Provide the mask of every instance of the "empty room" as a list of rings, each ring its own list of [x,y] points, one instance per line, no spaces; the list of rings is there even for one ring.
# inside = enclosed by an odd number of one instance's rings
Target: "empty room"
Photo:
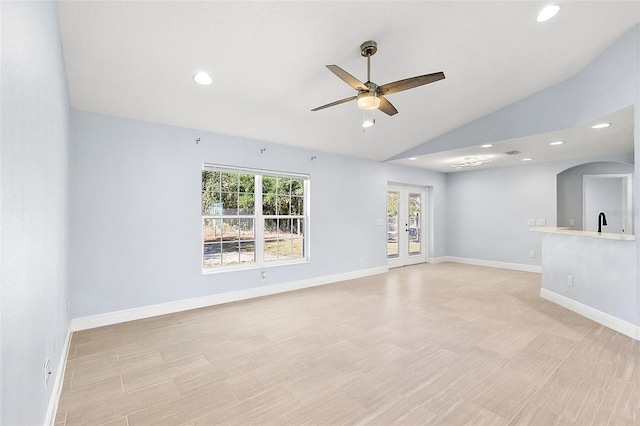
[[[635,143],[640,140],[640,1],[0,1],[0,422],[3,426],[270,425],[300,424],[317,425],[640,425],[640,282],[636,241],[640,184],[635,175]]]

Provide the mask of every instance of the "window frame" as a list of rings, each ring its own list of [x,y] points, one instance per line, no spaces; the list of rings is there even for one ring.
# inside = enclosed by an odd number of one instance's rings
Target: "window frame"
[[[253,215],[242,215],[238,212],[234,215],[205,215],[203,211],[203,192],[201,187],[200,203],[201,217],[201,266],[203,275],[232,271],[265,268],[276,266],[291,265],[310,262],[310,241],[309,237],[310,221],[310,178],[308,174],[295,173],[221,165],[209,163],[203,163],[201,169],[201,185],[203,172],[206,171],[227,173],[250,174],[254,176],[254,210]],[[246,219],[250,218],[254,220],[254,262],[205,267],[205,219],[218,219],[222,220],[231,218],[236,219]],[[287,219],[295,218],[303,220],[302,257],[273,260],[265,260],[265,240],[270,240],[265,237],[265,219],[279,218],[279,216],[283,216]],[[302,215],[288,215],[263,215],[263,194],[262,181],[265,176],[290,179],[299,179],[303,181],[302,208]]]

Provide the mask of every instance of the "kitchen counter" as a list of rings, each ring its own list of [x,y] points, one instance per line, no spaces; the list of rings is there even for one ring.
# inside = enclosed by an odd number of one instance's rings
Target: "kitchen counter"
[[[603,239],[627,241],[631,241],[635,240],[635,235],[629,234],[625,234],[605,233],[607,232],[600,233],[589,231],[584,231],[573,229],[566,227],[539,227],[530,229],[535,232],[545,233],[560,234],[581,237],[599,238]]]
[[[540,233],[542,250],[541,260],[542,278],[540,293],[542,297],[633,338],[640,341],[640,327],[637,315],[640,301],[637,277],[637,260],[635,235],[589,232],[566,228],[542,227],[533,230]]]

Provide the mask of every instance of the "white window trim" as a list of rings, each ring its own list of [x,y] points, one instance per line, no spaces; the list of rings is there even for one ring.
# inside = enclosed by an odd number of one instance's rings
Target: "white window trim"
[[[254,215],[244,215],[234,216],[238,218],[254,218],[254,239],[255,243],[254,262],[207,268],[202,265],[202,274],[205,275],[244,270],[262,269],[280,266],[310,263],[310,219],[311,215],[310,206],[310,178],[309,174],[289,173],[285,172],[218,165],[210,163],[203,163],[201,171],[208,170],[212,171],[253,174],[255,178],[254,189]],[[303,208],[304,213],[301,217],[304,221],[303,258],[264,261],[264,223],[265,217],[262,213],[262,179],[264,175],[278,177],[302,179],[304,187]],[[205,218],[223,218],[219,216],[206,216],[201,214],[201,220],[200,224],[201,230],[201,266],[204,259],[204,229],[203,222]],[[269,218],[275,215],[265,215]]]

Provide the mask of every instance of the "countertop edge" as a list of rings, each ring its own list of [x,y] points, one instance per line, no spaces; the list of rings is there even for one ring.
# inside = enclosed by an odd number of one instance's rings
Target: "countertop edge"
[[[529,229],[534,232],[558,234],[573,236],[594,238],[624,241],[634,241],[636,235],[607,233],[600,233],[589,231],[582,231],[573,229],[566,227],[538,227]]]

